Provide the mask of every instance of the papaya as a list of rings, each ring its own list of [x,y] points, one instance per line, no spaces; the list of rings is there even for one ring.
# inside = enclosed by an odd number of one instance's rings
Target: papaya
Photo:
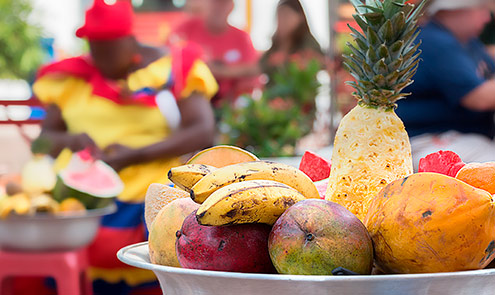
[[[452,177],[436,173],[417,173],[390,183],[379,192],[372,202],[364,222],[373,241],[375,254],[375,266],[385,273],[419,273],[448,272],[481,269],[488,265],[495,257],[495,205],[491,194]]]

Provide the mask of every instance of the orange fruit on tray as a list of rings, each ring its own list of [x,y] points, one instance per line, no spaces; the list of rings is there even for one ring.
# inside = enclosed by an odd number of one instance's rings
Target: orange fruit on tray
[[[86,211],[86,209],[83,203],[77,199],[72,197],[70,198],[65,199],[60,203],[59,210],[61,212],[82,212]]]
[[[257,161],[259,160],[255,155],[245,150],[238,147],[226,145],[219,145],[201,151],[196,154],[188,160],[186,164],[202,164],[209,165],[214,167],[219,168],[230,165],[244,162]]]
[[[485,190],[492,194],[495,194],[495,162],[487,162],[483,163],[470,163],[466,164],[463,168],[458,171],[456,178],[465,182],[477,188]]]

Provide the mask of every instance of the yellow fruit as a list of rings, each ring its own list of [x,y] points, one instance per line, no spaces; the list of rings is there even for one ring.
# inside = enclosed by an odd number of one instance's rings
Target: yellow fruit
[[[53,199],[51,195],[46,194],[42,194],[30,198],[30,211],[32,214],[39,213],[55,213],[59,211],[59,203]]]
[[[273,225],[280,215],[284,213],[286,209],[298,202],[306,199],[301,193],[285,184],[279,182],[267,180],[252,180],[228,185],[212,193],[199,208],[196,214],[198,223],[202,225],[218,226],[235,224],[256,223],[263,223]]]
[[[53,168],[53,160],[49,156],[43,155],[34,155],[32,159],[27,163],[25,165],[22,170],[22,188],[24,192],[30,195],[35,195],[51,191],[55,187],[56,181],[56,175]]]
[[[21,193],[10,197],[4,198],[0,204],[0,218],[6,219],[11,213],[15,213],[19,215],[27,215],[30,211],[30,206],[31,206],[29,197],[25,193]]]
[[[170,187],[166,185],[153,183],[149,187],[146,194],[145,201],[145,220],[148,230],[150,229],[152,223],[156,216],[162,208],[173,201],[177,199],[184,198],[189,198],[189,193],[182,190]]]
[[[456,176],[456,178],[465,182],[477,188],[483,189],[491,193],[491,194],[495,194],[495,162],[487,162],[483,163],[469,163],[459,170]]]
[[[372,202],[365,220],[365,224],[373,240],[376,266],[388,273],[420,273],[447,272],[480,269],[488,265],[495,256],[495,204],[490,193],[474,187],[454,178],[436,173],[418,173],[391,183],[382,190]]]
[[[212,166],[201,164],[189,164],[185,165],[176,167],[170,169],[168,173],[168,179],[174,183],[178,187],[190,193],[191,188],[202,178],[209,173],[217,169]]]
[[[412,78],[416,72],[420,54],[418,50],[420,42],[416,42],[419,29],[417,25],[419,17],[427,1],[420,1],[417,6],[407,1],[363,1],[351,0],[356,12],[353,16],[359,27],[351,28],[353,41],[346,43],[351,53],[343,56],[343,64],[355,80],[347,83],[356,90],[353,94],[358,100],[357,106],[343,118],[336,134],[332,157],[332,167],[325,199],[341,204],[356,215],[361,221],[365,218],[371,200],[381,189],[394,180],[410,175],[413,171],[410,142],[403,123],[395,113],[398,100],[403,99],[409,94],[401,93],[409,85],[413,83]]]
[[[202,203],[215,191],[230,184],[251,180],[268,180],[277,181],[287,185],[295,189],[307,198],[312,198],[319,199],[320,197],[317,188],[309,177],[297,168],[284,164],[265,161],[250,162],[235,164],[220,168],[212,172],[205,176],[192,187],[191,194],[191,198],[198,203]]]
[[[84,204],[75,198],[68,198],[63,200],[60,204],[59,209],[60,212],[82,212],[86,211]]]
[[[413,170],[410,143],[405,127],[393,110],[375,109],[358,105],[347,115],[342,120],[336,135],[331,162],[333,162],[326,194],[326,200],[341,204],[354,214],[362,221],[366,215],[371,201],[376,194],[389,183],[395,180],[412,174]]]
[[[186,217],[200,206],[194,202],[189,198],[182,198],[173,201],[162,208],[154,220],[150,227],[149,240],[149,253],[151,262],[157,264],[176,267],[180,267],[175,250],[176,236],[176,232],[180,230],[184,220]]]

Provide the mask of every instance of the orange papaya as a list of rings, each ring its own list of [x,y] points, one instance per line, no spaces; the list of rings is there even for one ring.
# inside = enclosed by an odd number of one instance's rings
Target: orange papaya
[[[375,265],[381,270],[387,273],[416,273],[447,272],[480,269],[488,265],[495,258],[495,205],[491,194],[452,177],[436,173],[417,173],[390,183],[382,189],[372,202],[364,222],[372,238],[375,252]]]
[[[462,169],[460,169],[455,177],[477,188],[483,189],[487,191],[492,194],[495,194],[495,162],[487,162],[483,163],[469,163],[465,165]]]

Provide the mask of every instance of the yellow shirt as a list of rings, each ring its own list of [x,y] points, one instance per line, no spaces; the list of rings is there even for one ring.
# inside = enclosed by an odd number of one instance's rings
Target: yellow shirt
[[[112,144],[117,143],[133,148],[141,148],[164,140],[170,135],[171,131],[165,118],[157,107],[143,104],[121,104],[104,97],[95,94],[94,87],[87,79],[73,75],[62,74],[56,72],[46,74],[39,78],[33,86],[34,93],[41,101],[47,104],[56,104],[60,109],[69,133],[75,134],[86,133],[93,139],[98,147],[102,149]],[[119,174],[125,185],[124,192],[118,197],[120,201],[130,202],[142,202],[149,184],[154,183],[165,183],[167,179],[167,171],[172,167],[180,164],[179,158],[167,158],[162,160],[130,166],[123,169]],[[129,75],[125,81],[118,81],[133,93],[147,88],[158,91],[164,88],[172,75],[172,56],[165,56],[155,61],[147,66]],[[207,66],[201,60],[195,60],[187,73],[184,85],[180,90],[178,99],[183,99],[196,92],[210,98],[216,93],[218,86]],[[67,156],[67,151],[60,156]]]

